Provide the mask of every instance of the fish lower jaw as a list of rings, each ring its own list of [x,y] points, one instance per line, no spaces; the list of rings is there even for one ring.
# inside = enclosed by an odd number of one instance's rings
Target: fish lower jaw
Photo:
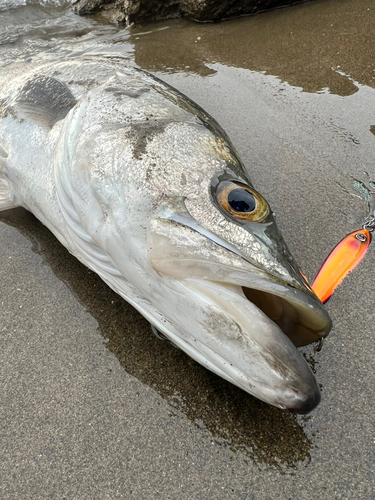
[[[180,320],[181,311],[164,311],[165,307],[160,308],[148,300],[141,300],[121,283],[115,288],[118,292],[175,345],[204,367],[245,391],[271,405],[297,413],[308,413],[319,403],[320,391],[310,368],[292,343],[274,323],[259,309],[247,299],[241,286],[214,283],[204,280],[171,280],[168,286],[169,292],[178,291],[178,295],[192,301],[197,312],[190,318],[191,314]],[[214,324],[211,328],[204,324],[207,317],[207,303],[215,304],[230,316],[234,305],[238,302],[244,307],[243,322],[249,314],[249,307],[264,323],[264,327],[270,326],[277,337],[274,348],[283,351],[287,350],[291,356],[284,356],[284,362],[275,368],[275,360],[270,361],[264,357],[269,353],[270,345],[264,352],[257,348],[244,356],[243,347],[232,334],[232,345],[228,346],[231,336],[228,328],[223,327],[220,339],[217,337]],[[265,332],[258,328],[259,342],[265,340]],[[260,361],[261,366],[254,373],[254,366]],[[212,290],[207,295],[207,286]],[[174,299],[171,294],[168,304]],[[175,313],[172,318],[170,312]],[[106,276],[101,276],[107,281]],[[292,372],[288,369],[292,366]],[[293,370],[297,375],[293,376]]]
[[[164,332],[171,342],[200,364],[212,372],[256,398],[261,400],[266,403],[286,411],[296,414],[308,414],[320,403],[320,390],[315,391],[312,397],[305,398],[301,399],[297,398],[287,401],[271,387],[261,382],[252,379],[242,371],[220,355],[203,343],[196,339],[191,343],[185,341],[180,337],[175,335],[170,332]]]
[[[253,396],[280,409],[294,412],[292,408],[277,400],[281,398],[274,394],[272,388],[251,379],[243,372],[227,360],[196,338],[189,342],[169,330],[165,330],[161,324],[159,327],[170,341],[197,362],[210,371]],[[272,396],[266,398],[265,391]]]
[[[311,369],[291,341],[270,318],[254,304],[247,299],[240,286],[193,279],[188,279],[184,281],[191,291],[196,290],[195,301],[198,305],[196,314],[198,323],[194,338],[189,338],[190,348],[189,355],[218,375],[256,397],[274,406],[296,413],[308,413],[320,402],[320,390]]]

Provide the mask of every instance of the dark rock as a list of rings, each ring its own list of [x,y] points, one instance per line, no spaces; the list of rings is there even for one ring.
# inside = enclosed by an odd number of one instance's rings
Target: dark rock
[[[184,14],[182,14],[190,19],[201,21],[215,21],[237,17],[243,15],[251,15],[265,10],[289,5],[297,2],[293,0],[221,0],[181,0],[181,7]]]
[[[104,16],[111,21],[122,22],[129,24],[149,20],[158,20],[178,17],[183,16],[193,20],[204,22],[207,21],[217,21],[245,15],[251,15],[265,10],[289,5],[308,0],[187,0],[167,0],[163,1],[147,0],[72,0],[72,4],[75,11],[79,14],[89,14],[101,11]]]
[[[72,4],[75,11],[76,12],[81,15],[94,13],[97,12],[102,9],[104,5],[111,3],[111,0],[72,0]]]

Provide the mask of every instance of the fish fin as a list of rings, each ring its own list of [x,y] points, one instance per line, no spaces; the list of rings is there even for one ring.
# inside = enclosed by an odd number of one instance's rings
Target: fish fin
[[[2,211],[17,207],[13,202],[9,191],[8,184],[5,179],[0,179],[0,211]]]
[[[23,117],[30,120],[43,127],[52,128],[55,123],[64,118],[77,102],[68,87],[64,83],[52,77],[39,75],[28,80],[16,93],[12,98],[9,103],[15,115],[19,118]]]

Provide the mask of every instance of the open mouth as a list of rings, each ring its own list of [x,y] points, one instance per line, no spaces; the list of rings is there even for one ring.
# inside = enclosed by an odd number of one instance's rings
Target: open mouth
[[[239,294],[254,305],[285,334],[297,348],[315,342],[328,335],[331,328],[331,321],[323,305],[304,281],[301,279],[298,289],[266,272],[260,271],[243,260],[242,268],[234,265],[223,264],[195,255],[186,248],[180,249],[170,244],[170,238],[151,232],[150,248],[148,257],[151,267],[160,274],[178,280],[194,279],[199,280],[203,283],[215,282],[222,287],[236,287]]]
[[[276,295],[263,290],[254,289],[242,286],[245,297],[255,305],[286,334],[296,347],[303,346],[318,341],[329,333],[330,325],[329,319],[323,308],[319,307],[316,309],[317,305],[302,303],[298,300],[293,300],[288,297]]]

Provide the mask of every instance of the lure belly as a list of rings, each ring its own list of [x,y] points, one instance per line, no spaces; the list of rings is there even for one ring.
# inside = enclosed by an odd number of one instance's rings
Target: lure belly
[[[348,274],[358,265],[365,255],[371,241],[371,237],[370,233],[367,229],[363,228],[347,235],[331,252],[325,261],[317,275],[312,285],[313,290],[322,303],[326,302]]]

